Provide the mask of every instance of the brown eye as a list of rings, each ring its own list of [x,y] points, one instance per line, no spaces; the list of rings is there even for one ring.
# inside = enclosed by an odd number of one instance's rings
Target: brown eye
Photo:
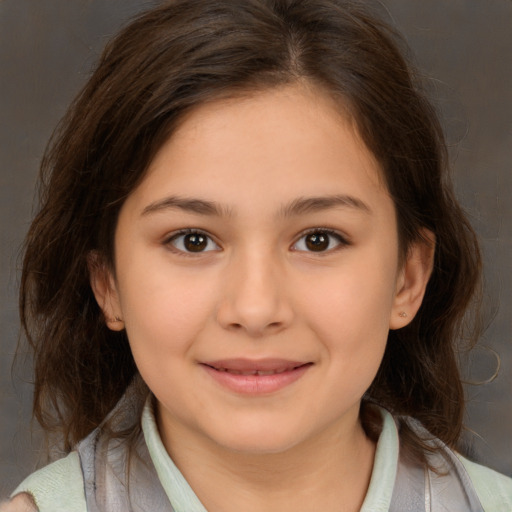
[[[185,236],[183,242],[186,249],[191,252],[201,252],[206,248],[207,244],[207,237],[201,234],[196,233],[192,233]]]
[[[312,230],[300,237],[297,242],[293,245],[292,249],[297,251],[314,252],[326,252],[349,244],[339,233],[328,230],[319,229],[317,230]]]
[[[320,232],[308,234],[305,238],[305,243],[307,248],[311,251],[325,251],[329,246],[329,235],[325,233]]]
[[[183,232],[175,235],[166,242],[179,251],[185,253],[199,253],[220,250],[219,246],[205,233],[192,231],[194,232]]]

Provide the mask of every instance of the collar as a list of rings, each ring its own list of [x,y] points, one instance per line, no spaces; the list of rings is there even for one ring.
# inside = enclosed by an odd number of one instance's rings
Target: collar
[[[175,512],[207,512],[207,511],[168,454],[159,435],[154,412],[152,395],[146,402],[142,416],[142,428],[149,453],[161,483]],[[373,470],[368,490],[360,512],[387,512],[390,506],[397,469],[399,449],[398,431],[394,419],[388,411],[378,408],[383,418],[382,430],[377,444]]]

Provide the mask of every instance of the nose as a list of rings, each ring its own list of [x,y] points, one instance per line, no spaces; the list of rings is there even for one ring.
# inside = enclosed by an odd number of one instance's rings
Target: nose
[[[278,333],[289,326],[293,318],[293,309],[287,293],[286,278],[286,273],[275,257],[261,253],[250,256],[242,256],[231,263],[226,269],[226,278],[217,311],[217,319],[223,328],[233,331],[244,331],[252,337],[261,337],[265,335]]]

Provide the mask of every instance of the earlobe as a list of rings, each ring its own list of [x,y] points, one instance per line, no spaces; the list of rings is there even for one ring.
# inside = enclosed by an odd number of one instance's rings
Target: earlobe
[[[120,304],[114,278],[111,271],[105,263],[103,258],[95,250],[88,254],[87,260],[89,273],[90,284],[96,300],[104,315],[106,324],[111,330],[120,331],[124,329],[124,322],[122,319]]]
[[[399,274],[390,320],[390,329],[399,329],[409,324],[413,319],[420,307],[425,293],[426,288],[432,272],[434,260],[435,246],[435,236],[431,231],[424,229],[421,234],[421,237],[411,245],[408,251],[406,259]]]

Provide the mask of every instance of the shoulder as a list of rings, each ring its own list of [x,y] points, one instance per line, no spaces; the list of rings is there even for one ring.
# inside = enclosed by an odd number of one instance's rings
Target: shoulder
[[[491,469],[471,461],[458,454],[457,455],[464,466],[471,480],[485,511],[496,512],[510,512],[512,509],[512,479]]]
[[[448,464],[447,472],[442,471],[438,474],[440,481],[446,476],[457,474],[457,481],[479,501],[485,512],[512,512],[512,479],[489,468],[471,461],[449,448],[441,441],[430,434],[417,420],[407,417],[400,419],[406,422],[409,427],[433,448],[432,452],[427,456],[434,468],[444,468],[443,458]],[[444,482],[440,487],[447,486]]]
[[[38,512],[34,502],[32,498],[29,494],[25,493],[20,493],[22,494],[17,494],[14,498],[7,502],[0,503],[0,512]]]
[[[83,477],[79,455],[75,452],[71,452],[68,456],[53,463],[35,472],[25,479],[11,495],[15,497],[21,493],[27,493],[33,497],[40,512],[86,512],[86,507]]]

